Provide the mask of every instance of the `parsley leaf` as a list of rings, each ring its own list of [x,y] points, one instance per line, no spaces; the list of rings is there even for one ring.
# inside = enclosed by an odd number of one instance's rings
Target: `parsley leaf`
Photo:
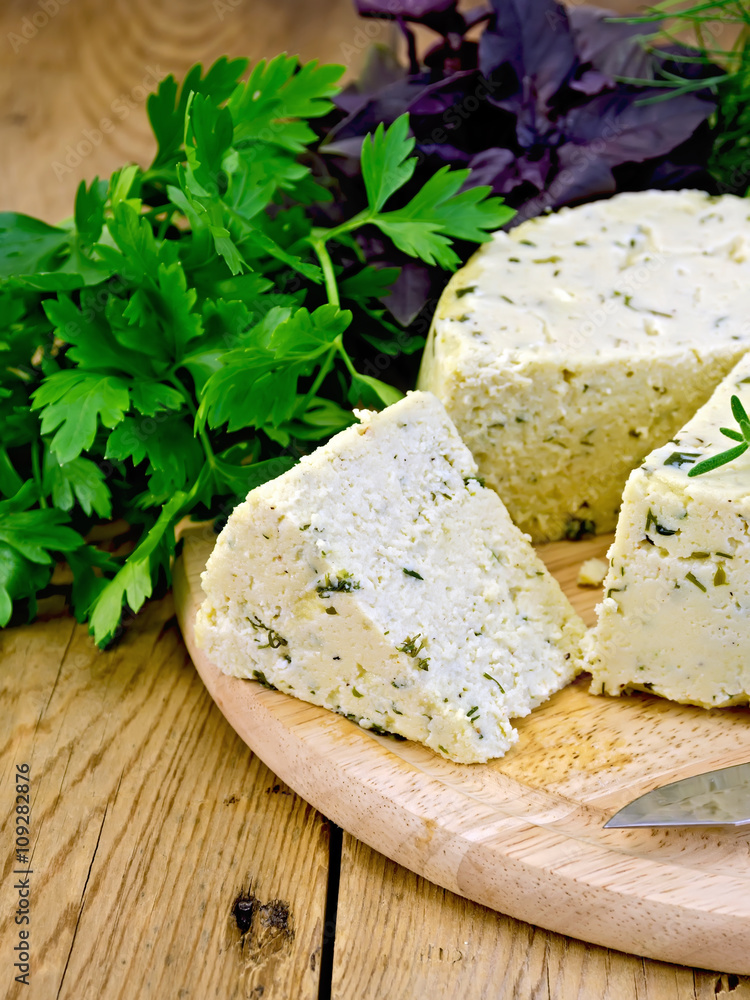
[[[180,88],[171,74],[161,81],[155,94],[150,95],[147,101],[147,113],[159,147],[151,169],[178,162],[181,157],[185,127],[185,113],[191,93],[210,95],[215,102],[220,103],[229,98],[248,64],[246,58],[230,59],[222,57],[208,69],[204,76],[201,64],[194,65],[188,72]]]
[[[156,576],[160,568],[169,573],[169,561],[174,552],[174,524],[187,498],[185,493],[178,492],[164,506],[155,524],[145,534],[136,548],[113,578],[102,587],[91,605],[89,627],[98,645],[106,645],[114,638],[119,629],[123,607],[127,604],[133,612],[137,612],[147,598],[151,596]]]
[[[105,427],[113,428],[122,420],[130,405],[128,387],[124,380],[115,376],[103,376],[73,369],[55,372],[35,391],[32,409],[42,409],[41,431],[44,435],[58,428],[49,446],[61,463],[69,462],[93,444],[99,420]]]
[[[300,67],[297,58],[282,54],[269,61],[261,60],[254,68],[246,84],[237,88],[230,99],[228,106],[235,124],[234,143],[254,141],[266,142],[294,152],[300,152],[315,139],[315,133],[305,120],[325,115],[332,107],[329,98],[338,91],[337,83],[345,68],[338,65],[320,65],[314,60]]]
[[[66,231],[25,215],[11,212],[1,212],[0,217],[0,277],[10,277],[16,275],[24,275],[48,269],[55,255],[60,252],[67,241],[68,235]]]
[[[57,553],[68,553],[83,545],[83,540],[77,532],[67,526],[68,517],[63,511],[52,509],[28,509],[38,499],[33,482],[27,482],[14,497],[0,502],[0,626],[6,625],[10,619],[14,602],[27,597],[30,601],[30,612],[33,617],[36,605],[35,594],[48,583]]]
[[[126,165],[108,178],[78,185],[71,218],[57,228],[17,213],[0,213],[0,600],[0,624],[8,624],[16,603],[35,615],[37,593],[49,583],[55,561],[65,557],[74,576],[69,601],[79,622],[87,620],[96,643],[107,644],[120,634],[123,614],[136,613],[161,580],[169,583],[177,522],[183,517],[223,515],[250,490],[290,469],[300,456],[354,421],[352,405],[383,407],[402,397],[380,357],[392,364],[425,342],[399,322],[388,296],[403,291],[400,268],[368,266],[363,249],[375,231],[409,255],[450,268],[458,263],[453,240],[481,241],[510,214],[485,188],[466,188],[468,171],[439,170],[422,190],[414,191],[415,160],[407,115],[364,140],[360,177],[349,178],[356,211],[318,154],[343,69],[282,55],[254,66],[243,83],[247,61],[223,58],[205,70],[198,64],[181,83],[167,76],[146,104],[158,151],[149,169]],[[135,551],[117,558],[83,542],[99,520],[113,517],[142,527]]]
[[[63,511],[70,511],[77,501],[88,516],[93,511],[101,517],[109,518],[112,512],[111,495],[105,483],[105,476],[100,466],[88,459],[79,456],[71,461],[60,465],[50,452],[46,452],[43,475],[44,493],[52,496],[53,505]]]
[[[415,143],[414,139],[408,137],[409,127],[409,116],[405,114],[399,117],[386,132],[382,122],[378,125],[374,134],[364,140],[361,157],[361,168],[370,208],[375,212],[379,212],[389,197],[410,180],[416,167],[416,158],[410,156]]]
[[[299,379],[319,369],[313,386],[316,390],[333,368],[337,356],[350,361],[343,346],[342,335],[351,322],[352,313],[327,304],[311,313],[304,307],[293,312],[287,309],[272,310],[254,330],[251,345],[225,354],[220,369],[209,378],[203,389],[198,418],[215,428],[227,423],[229,432],[249,427],[264,428],[281,426],[284,422],[304,415],[309,397],[298,398]],[[308,393],[310,400],[315,393]]]

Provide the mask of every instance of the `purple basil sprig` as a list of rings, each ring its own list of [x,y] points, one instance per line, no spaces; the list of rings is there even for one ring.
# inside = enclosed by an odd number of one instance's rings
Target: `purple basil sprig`
[[[716,104],[708,91],[672,97],[667,106],[649,100],[663,91],[656,87],[627,84],[622,79],[654,80],[670,67],[663,52],[656,57],[641,43],[639,26],[613,20],[611,12],[593,7],[566,8],[554,0],[496,0],[462,14],[453,0],[355,0],[360,15],[395,20],[407,38],[411,65],[401,66],[390,49],[376,48],[361,78],[337,98],[338,120],[328,120],[320,151],[341,186],[343,202],[356,209],[361,190],[359,158],[363,136],[381,121],[387,125],[408,111],[419,163],[407,194],[414,194],[439,166],[471,167],[470,185],[487,184],[518,212],[511,225],[544,211],[629,190],[678,187],[712,187],[706,164],[710,151],[707,120]],[[443,278],[412,261],[385,303],[403,323],[425,308],[425,295],[434,302]],[[372,262],[402,266],[405,262],[388,242],[376,237],[363,250]],[[411,26],[420,23],[438,35],[438,41],[420,57]],[[483,22],[479,41],[465,37],[470,28]]]

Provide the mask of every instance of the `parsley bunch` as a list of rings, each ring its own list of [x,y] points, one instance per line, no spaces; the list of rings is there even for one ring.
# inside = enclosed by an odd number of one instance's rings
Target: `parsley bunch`
[[[373,348],[390,356],[420,348],[423,339],[407,336],[380,301],[399,271],[367,267],[358,239],[363,230],[391,242],[403,253],[449,271],[460,264],[452,240],[483,241],[513,214],[484,187],[464,188],[470,171],[441,168],[419,189],[410,186],[416,164],[407,115],[363,140],[361,168],[367,208],[325,229],[319,223],[336,192],[318,163],[312,121],[329,113],[343,68],[282,56],[256,64],[243,83],[247,60],[222,58],[206,71],[193,66],[181,86],[168,76],[147,103],[158,150],[148,170],[130,166],[78,188],[72,218],[56,227],[17,213],[0,213],[0,626],[25,610],[30,618],[57,562],[66,560],[73,574],[71,606],[102,646],[119,634],[124,609],[136,612],[159,584],[169,584],[177,521],[186,516],[222,516],[253,487],[287,470],[300,455],[353,421],[352,405],[385,406],[400,397],[399,389],[359,370]],[[138,535],[131,553],[116,558],[86,540],[95,521],[123,517]]]

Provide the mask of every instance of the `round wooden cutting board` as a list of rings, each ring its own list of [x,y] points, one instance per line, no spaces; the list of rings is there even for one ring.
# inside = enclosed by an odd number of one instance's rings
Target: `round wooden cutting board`
[[[333,821],[383,854],[441,886],[518,919],[603,946],[684,965],[750,975],[750,831],[746,828],[603,830],[603,823],[624,804],[651,788],[679,778],[750,759],[750,714],[747,709],[701,710],[641,694],[617,699],[591,696],[586,675],[519,722],[520,740],[506,757],[489,764],[457,765],[444,760],[420,745],[377,736],[332,713],[248,681],[222,675],[194,645],[193,620],[202,596],[199,577],[216,537],[205,529],[187,532],[175,573],[175,597],[185,642],[209,692],[235,731],[280,778]],[[540,553],[588,624],[600,592],[576,587],[577,570],[584,559],[605,554],[610,536],[589,541],[541,546]]]

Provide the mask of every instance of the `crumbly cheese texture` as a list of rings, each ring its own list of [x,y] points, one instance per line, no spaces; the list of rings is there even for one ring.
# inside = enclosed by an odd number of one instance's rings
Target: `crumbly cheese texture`
[[[599,621],[592,637],[591,669],[593,693],[617,695],[628,689],[647,690],[679,702],[715,707],[748,703],[750,693],[750,451],[726,466],[692,478],[687,475],[693,464],[734,446],[719,430],[721,426],[735,427],[729,400],[734,393],[750,408],[750,355],[736,366],[707,403],[667,445],[654,451],[628,479],[615,539],[609,553],[610,569],[604,585],[606,598],[598,608]]]
[[[613,530],[627,474],[654,448],[664,444],[708,398],[750,345],[750,204],[735,196],[711,197],[696,191],[632,193],[529,220],[508,233],[498,232],[449,283],[439,303],[422,362],[418,386],[440,397],[489,485],[498,491],[514,521],[536,541]]]
[[[574,677],[581,667],[584,626],[494,492],[480,485],[475,463],[438,400],[432,394],[416,392],[378,414],[359,412],[360,424],[346,429],[282,476],[252,491],[230,516],[201,577],[206,598],[196,619],[196,639],[217,667],[230,674],[260,680],[304,700],[346,715],[366,728],[394,733],[423,743],[456,762],[479,762],[503,755],[517,738],[509,719],[523,716]]]

